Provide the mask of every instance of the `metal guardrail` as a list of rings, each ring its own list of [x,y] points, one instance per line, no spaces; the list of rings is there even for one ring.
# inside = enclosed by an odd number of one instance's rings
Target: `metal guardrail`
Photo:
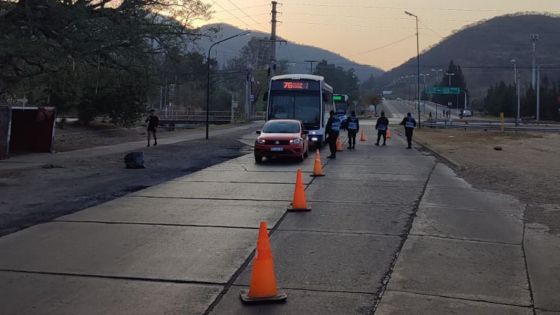
[[[205,123],[207,115],[206,111],[162,111],[157,113],[160,119],[160,124],[164,125],[169,124],[194,123]],[[242,113],[234,112],[232,116],[232,111],[210,111],[208,114],[208,120],[212,123],[232,123],[241,121],[264,120],[266,116],[266,112],[256,112],[253,116],[247,117]]]

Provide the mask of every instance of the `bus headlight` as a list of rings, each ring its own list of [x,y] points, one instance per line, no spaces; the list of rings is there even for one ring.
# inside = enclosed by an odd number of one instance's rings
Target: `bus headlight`
[[[310,135],[315,135],[318,133],[315,131],[310,131]]]
[[[303,141],[302,140],[301,138],[298,138],[290,140],[290,144],[299,144]]]

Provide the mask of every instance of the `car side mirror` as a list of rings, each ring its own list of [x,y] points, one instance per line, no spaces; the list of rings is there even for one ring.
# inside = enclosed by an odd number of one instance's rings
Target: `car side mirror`
[[[256,134],[259,134],[260,136],[261,132],[259,129],[257,132],[256,130]]]

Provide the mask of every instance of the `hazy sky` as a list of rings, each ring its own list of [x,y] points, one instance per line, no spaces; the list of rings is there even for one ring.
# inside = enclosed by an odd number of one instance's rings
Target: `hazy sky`
[[[438,42],[444,37],[466,25],[495,16],[526,11],[560,14],[560,0],[401,0],[347,0],[343,1],[327,0],[279,0],[277,34],[290,42],[321,47],[340,54],[355,61],[376,66],[386,70],[399,65],[416,54],[415,19],[404,14],[405,9],[419,16],[420,21],[420,50],[425,49]],[[213,6],[214,12],[212,20],[207,23],[224,22],[245,29],[252,29],[270,32],[270,21],[271,1],[259,0],[205,0]]]

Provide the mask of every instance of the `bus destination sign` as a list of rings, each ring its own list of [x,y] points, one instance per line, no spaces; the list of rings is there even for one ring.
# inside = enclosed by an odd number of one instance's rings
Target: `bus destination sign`
[[[310,88],[308,82],[296,81],[284,81],[283,84],[283,89],[292,90],[302,90]]]

